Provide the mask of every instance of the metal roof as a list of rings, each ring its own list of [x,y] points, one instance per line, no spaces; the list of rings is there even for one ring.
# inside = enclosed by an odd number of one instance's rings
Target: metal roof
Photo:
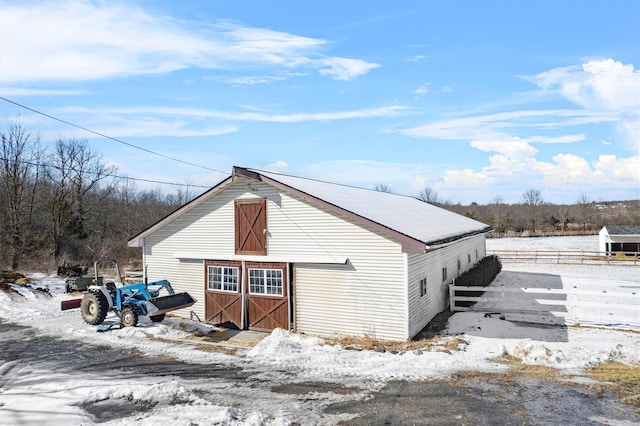
[[[640,226],[634,225],[627,226],[617,225],[606,225],[605,227],[609,235],[640,235]]]
[[[436,246],[475,234],[491,232],[494,228],[481,222],[422,201],[413,197],[327,182],[257,170],[235,167],[233,172],[241,174],[245,170],[273,181],[349,212],[407,236],[428,246]]]

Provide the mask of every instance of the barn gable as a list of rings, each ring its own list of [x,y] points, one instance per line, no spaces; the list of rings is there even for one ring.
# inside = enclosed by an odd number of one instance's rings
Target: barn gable
[[[206,199],[221,191],[234,179],[244,177],[265,183],[276,188],[295,195],[311,203],[347,216],[351,219],[366,226],[376,228],[380,231],[385,232],[404,243],[408,251],[423,251],[441,247],[453,241],[475,235],[491,232],[493,228],[483,223],[422,201],[412,197],[280,174],[249,169],[238,167],[234,167],[232,176],[187,204],[130,240],[129,245],[135,248],[142,237],[175,217],[196,206]]]

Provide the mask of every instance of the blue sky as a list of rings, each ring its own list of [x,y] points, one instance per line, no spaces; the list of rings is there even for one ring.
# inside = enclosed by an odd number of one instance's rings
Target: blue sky
[[[423,187],[435,188],[441,199],[463,203],[489,203],[499,195],[507,202],[519,202],[524,191],[538,188],[547,202],[574,203],[583,193],[594,200],[640,199],[640,2],[636,1],[272,1],[39,1],[0,1],[0,97],[143,148],[205,167],[199,168],[169,160],[63,124],[0,99],[0,129],[17,118],[49,147],[59,138],[85,138],[121,174],[136,178],[209,186],[216,183],[236,165],[372,188],[382,182],[398,193],[416,196]],[[137,187],[171,188],[138,181]]]

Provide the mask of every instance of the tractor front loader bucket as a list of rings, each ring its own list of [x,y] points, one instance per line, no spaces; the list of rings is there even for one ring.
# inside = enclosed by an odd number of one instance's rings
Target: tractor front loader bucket
[[[166,296],[157,297],[146,302],[147,312],[148,316],[157,316],[172,311],[189,307],[196,303],[196,300],[188,293],[184,292]]]

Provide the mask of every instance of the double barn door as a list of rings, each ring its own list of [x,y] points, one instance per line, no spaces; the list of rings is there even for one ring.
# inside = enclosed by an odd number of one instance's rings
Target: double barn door
[[[289,329],[289,314],[287,268],[287,263],[247,262],[243,263],[238,261],[222,261],[206,260],[205,265],[205,308],[206,322],[212,324],[220,324],[242,328],[247,328],[257,330],[272,330],[276,328]]]

